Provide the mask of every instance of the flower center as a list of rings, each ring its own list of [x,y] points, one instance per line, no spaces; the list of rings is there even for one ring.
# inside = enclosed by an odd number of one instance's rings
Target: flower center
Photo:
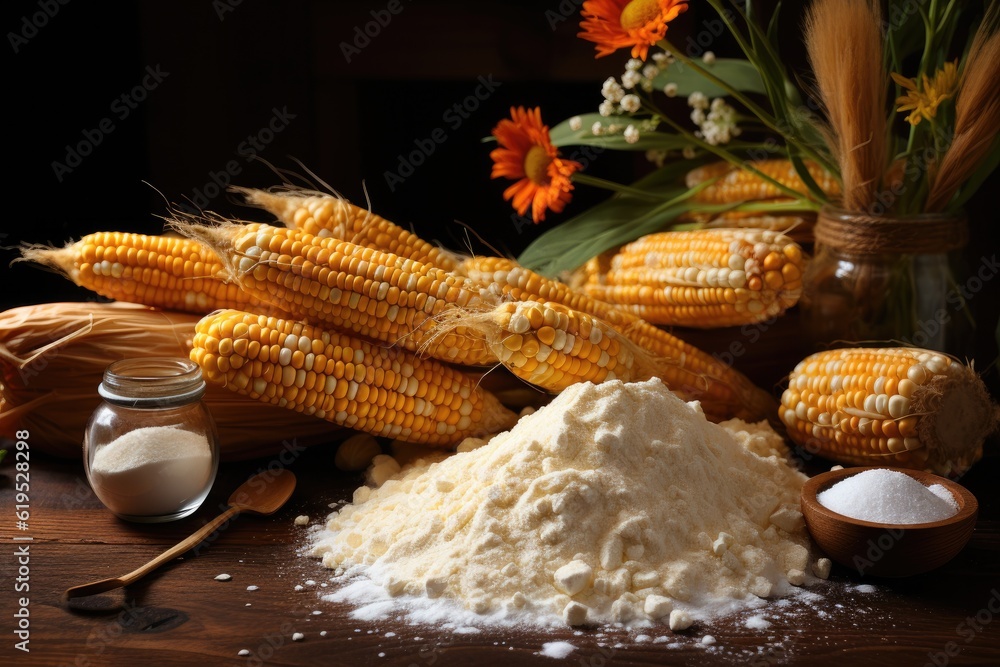
[[[547,169],[552,160],[545,148],[539,145],[533,145],[528,151],[525,157],[524,164],[524,168],[525,174],[529,180],[538,185],[548,185],[549,178]]]
[[[655,21],[660,13],[659,0],[632,0],[623,9],[620,16],[620,24],[625,31],[637,30]]]

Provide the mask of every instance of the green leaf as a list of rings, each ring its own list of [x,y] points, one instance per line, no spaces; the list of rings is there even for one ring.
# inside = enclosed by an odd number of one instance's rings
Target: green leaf
[[[600,147],[604,149],[642,151],[651,149],[672,150],[681,150],[691,145],[691,142],[675,134],[656,131],[642,131],[638,141],[634,143],[627,143],[622,134],[595,136],[591,130],[593,124],[598,121],[605,125],[616,123],[624,126],[635,121],[626,116],[604,117],[596,113],[580,115],[581,127],[578,131],[571,128],[568,119],[558,124],[550,130],[550,136],[553,146],[560,147],[575,145],[584,145]],[[565,156],[572,159],[571,155]]]
[[[5,449],[0,449],[0,462],[2,462],[4,458],[5,458],[7,454],[7,450]]]
[[[678,95],[685,97],[698,90],[709,97],[722,97],[728,94],[724,89],[709,81],[695,70],[678,61],[674,61],[654,78],[653,83],[655,90],[661,90],[668,82],[678,85]],[[707,70],[733,88],[739,91],[764,94],[766,90],[760,74],[749,61],[742,59],[717,58],[713,64],[700,64]]]
[[[819,186],[814,179],[800,156],[789,150],[788,156],[797,174],[807,187],[813,197],[819,201],[827,201],[828,197]]]
[[[632,198],[614,197],[546,232],[528,247],[518,259],[521,264],[546,276],[554,277],[577,268],[596,255],[645,235],[662,229],[692,206],[687,203],[668,205],[653,203]]]
[[[777,43],[778,31],[778,20],[781,10],[782,2],[779,0],[776,5],[766,32],[767,39],[772,43]]]
[[[575,269],[592,257],[612,248],[663,228],[692,206],[685,202],[665,206],[663,202],[653,202],[629,196],[616,195],[545,232],[526,248],[517,260],[523,265],[550,277]],[[709,160],[703,159],[672,162],[631,184],[631,188],[654,191],[666,197],[683,195],[687,191],[682,182],[683,176],[690,170]]]

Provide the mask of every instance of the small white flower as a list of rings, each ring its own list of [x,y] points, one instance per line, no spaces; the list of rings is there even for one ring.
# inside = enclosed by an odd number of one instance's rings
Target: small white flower
[[[658,167],[662,167],[668,152],[662,149],[650,149],[645,152],[645,156],[648,161],[655,164]]]
[[[685,159],[694,159],[697,155],[694,146],[687,146],[682,150],[682,154]]]
[[[618,102],[624,94],[622,87],[613,77],[609,77],[603,84],[602,89],[602,94],[606,100],[613,102]]]
[[[626,65],[626,69],[630,71],[636,71],[641,70],[644,64],[642,60],[633,58],[628,61]]]
[[[694,114],[701,110],[692,111],[692,119],[700,126],[701,130],[697,135],[703,137],[708,144],[715,145],[728,143],[732,138],[740,135],[741,131],[736,122],[736,111],[721,98],[717,98],[712,101],[709,113],[701,118],[700,122],[694,118]]]
[[[704,64],[709,65],[713,65],[716,61],[716,55],[711,51],[706,51],[702,57]]]
[[[580,116],[574,116],[569,119],[569,125],[571,130],[575,131],[579,131],[582,126],[582,120]]]
[[[694,124],[699,126],[703,125],[706,119],[706,115],[704,111],[699,108],[695,108],[691,113],[691,119]]]
[[[605,129],[607,134],[617,134],[621,132],[624,126],[614,123],[610,123]]]
[[[706,95],[698,90],[690,94],[688,98],[688,104],[691,108],[704,110],[709,108],[709,101]]]
[[[672,55],[666,52],[657,52],[652,55],[652,59],[658,68],[664,69],[670,65],[673,61]]]
[[[642,81],[642,75],[635,71],[629,70],[624,73],[621,78],[621,85],[626,89],[632,89]]]
[[[630,144],[634,144],[638,142],[640,135],[639,131],[636,127],[632,125],[628,125],[624,132],[624,138],[626,142]]]
[[[678,84],[670,82],[666,84],[663,89],[663,91],[667,97],[671,97],[672,98],[676,96],[678,91]]]
[[[597,121],[592,124],[591,131],[594,136],[601,136],[604,132],[604,127],[600,121]]]
[[[609,100],[604,100],[599,106],[598,110],[601,116],[607,117],[612,115],[616,113],[616,105]]]
[[[659,68],[654,64],[647,64],[642,70],[642,76],[648,79],[652,79],[659,74]]]
[[[630,113],[633,113],[639,110],[641,106],[641,100],[636,94],[628,94],[623,97],[620,104],[623,110]]]

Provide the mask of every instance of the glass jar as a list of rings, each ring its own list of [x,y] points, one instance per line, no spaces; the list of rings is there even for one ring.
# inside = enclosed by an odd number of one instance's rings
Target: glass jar
[[[214,422],[201,399],[206,388],[200,368],[190,360],[179,358],[141,358],[121,360],[108,365],[98,390],[103,401],[91,416],[84,436],[84,461],[87,477],[95,493],[105,506],[122,519],[139,522],[162,522],[180,519],[193,513],[206,498],[214,482],[218,466],[219,452]]]
[[[966,219],[961,215],[923,214],[905,217],[875,216],[826,207],[820,212],[815,229],[816,243],[815,254],[808,264],[803,279],[803,293],[800,304],[803,327],[814,345],[913,346],[961,355],[969,351],[972,340],[973,321],[956,276],[961,274],[961,250],[967,242]]]

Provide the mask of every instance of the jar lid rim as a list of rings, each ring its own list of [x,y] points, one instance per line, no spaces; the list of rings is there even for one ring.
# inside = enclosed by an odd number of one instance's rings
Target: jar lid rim
[[[200,367],[191,360],[177,357],[142,357],[124,359],[113,362],[106,369],[98,389],[99,396],[115,404],[136,407],[166,407],[184,404],[198,400],[204,393],[206,386]]]

